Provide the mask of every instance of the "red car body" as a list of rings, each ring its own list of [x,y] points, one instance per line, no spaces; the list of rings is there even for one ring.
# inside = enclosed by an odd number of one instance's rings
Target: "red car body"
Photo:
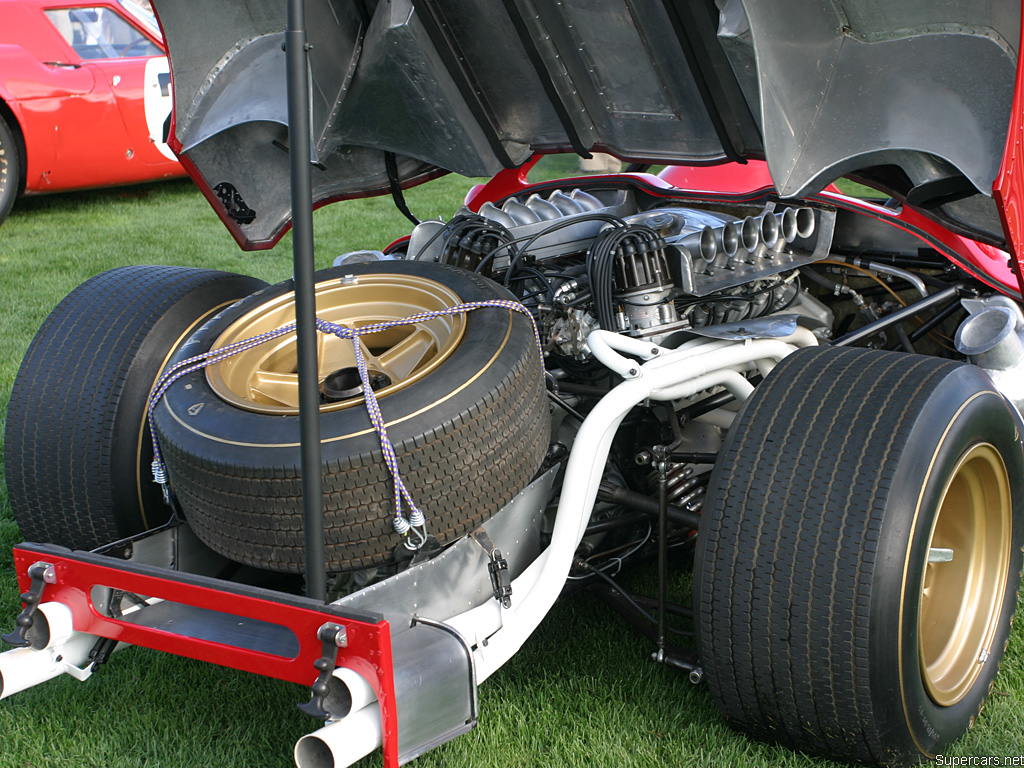
[[[183,170],[163,141],[162,124],[170,108],[169,79],[163,43],[155,27],[149,27],[124,4],[106,1],[61,3],[36,0],[20,1],[0,0],[0,114],[15,138],[17,194],[53,192],[135,183],[183,175]],[[121,36],[128,35],[125,46],[105,50],[88,46],[81,30],[74,32],[65,20],[65,29],[74,44],[58,28],[61,19],[82,18],[78,13],[101,22],[113,19]]]

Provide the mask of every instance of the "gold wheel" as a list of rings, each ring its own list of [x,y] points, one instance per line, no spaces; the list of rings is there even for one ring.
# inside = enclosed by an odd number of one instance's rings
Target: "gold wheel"
[[[406,274],[384,273],[344,277],[319,283],[316,288],[317,317],[350,328],[406,318],[415,314],[442,310],[461,303],[454,291],[433,280]],[[458,345],[465,328],[464,314],[438,317],[357,337],[377,397],[384,397],[425,376],[443,362]],[[206,369],[208,383],[220,397],[242,409],[261,413],[290,414],[298,413],[298,383],[295,333],[291,333],[257,346]],[[363,402],[352,341],[318,332],[318,376],[323,397],[321,411],[338,410]],[[256,308],[230,325],[218,338],[213,349],[269,332],[295,321],[294,294],[290,292]]]
[[[927,693],[939,706],[952,706],[964,697],[977,680],[989,658],[997,649],[990,647],[998,628],[1009,568],[1012,513],[1009,478],[1004,462],[995,448],[987,443],[974,446],[957,463],[942,493],[928,548],[928,563],[923,577],[918,641],[921,672]]]

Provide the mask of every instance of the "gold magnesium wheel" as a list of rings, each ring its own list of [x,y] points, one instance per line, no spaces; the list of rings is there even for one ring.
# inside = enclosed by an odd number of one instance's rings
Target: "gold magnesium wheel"
[[[939,706],[951,706],[961,700],[975,683],[992,651],[992,641],[997,629],[1009,568],[1012,515],[1009,480],[1006,468],[998,452],[989,443],[973,446],[960,460],[943,491],[930,539],[928,561],[923,580],[919,625],[919,652],[922,677],[929,696]]]
[[[316,285],[317,317],[350,329],[400,319],[417,314],[442,310],[460,303],[459,297],[446,286],[424,277],[400,274],[375,274],[343,277]],[[465,315],[437,317],[357,337],[376,396],[384,397],[427,375],[445,360],[458,345],[464,333]],[[250,349],[206,369],[209,384],[220,397],[239,408],[260,413],[289,415],[298,413],[298,383],[295,333],[291,333]],[[322,411],[343,409],[363,402],[352,341],[318,331],[318,375],[322,396]],[[230,325],[215,342],[213,350],[266,333],[295,321],[294,296],[291,292],[249,312]]]

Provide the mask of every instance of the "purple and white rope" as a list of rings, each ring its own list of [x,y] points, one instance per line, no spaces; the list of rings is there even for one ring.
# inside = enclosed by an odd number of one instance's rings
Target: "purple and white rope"
[[[396,327],[410,325],[444,316],[449,316],[487,307],[502,308],[523,314],[530,320],[538,353],[543,365],[543,350],[534,320],[528,309],[518,302],[503,300],[488,300],[460,304],[440,310],[419,313],[402,319],[349,328],[316,318],[316,326],[318,330],[352,341],[359,375],[369,416],[380,443],[385,463],[393,479],[394,507],[393,525],[396,532],[405,537],[413,529],[420,541],[411,548],[419,548],[426,540],[425,517],[413,501],[400,477],[396,454],[386,432],[385,421],[369,379],[369,371],[357,337]],[[154,480],[162,486],[165,500],[170,500],[166,469],[156,434],[154,415],[155,407],[171,385],[181,377],[222,361],[274,339],[295,331],[295,324],[291,323],[271,331],[180,361],[167,370],[160,378],[150,395],[147,407],[147,416],[152,439],[154,459],[152,465]],[[402,512],[403,498],[411,511],[407,520]]]

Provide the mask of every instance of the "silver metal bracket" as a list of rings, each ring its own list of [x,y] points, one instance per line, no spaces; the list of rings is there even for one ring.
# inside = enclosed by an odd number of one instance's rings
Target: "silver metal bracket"
[[[506,609],[511,608],[511,601],[512,589],[508,563],[500,551],[483,528],[478,528],[469,535],[484,549],[490,559],[488,567],[492,590],[495,599]]]

